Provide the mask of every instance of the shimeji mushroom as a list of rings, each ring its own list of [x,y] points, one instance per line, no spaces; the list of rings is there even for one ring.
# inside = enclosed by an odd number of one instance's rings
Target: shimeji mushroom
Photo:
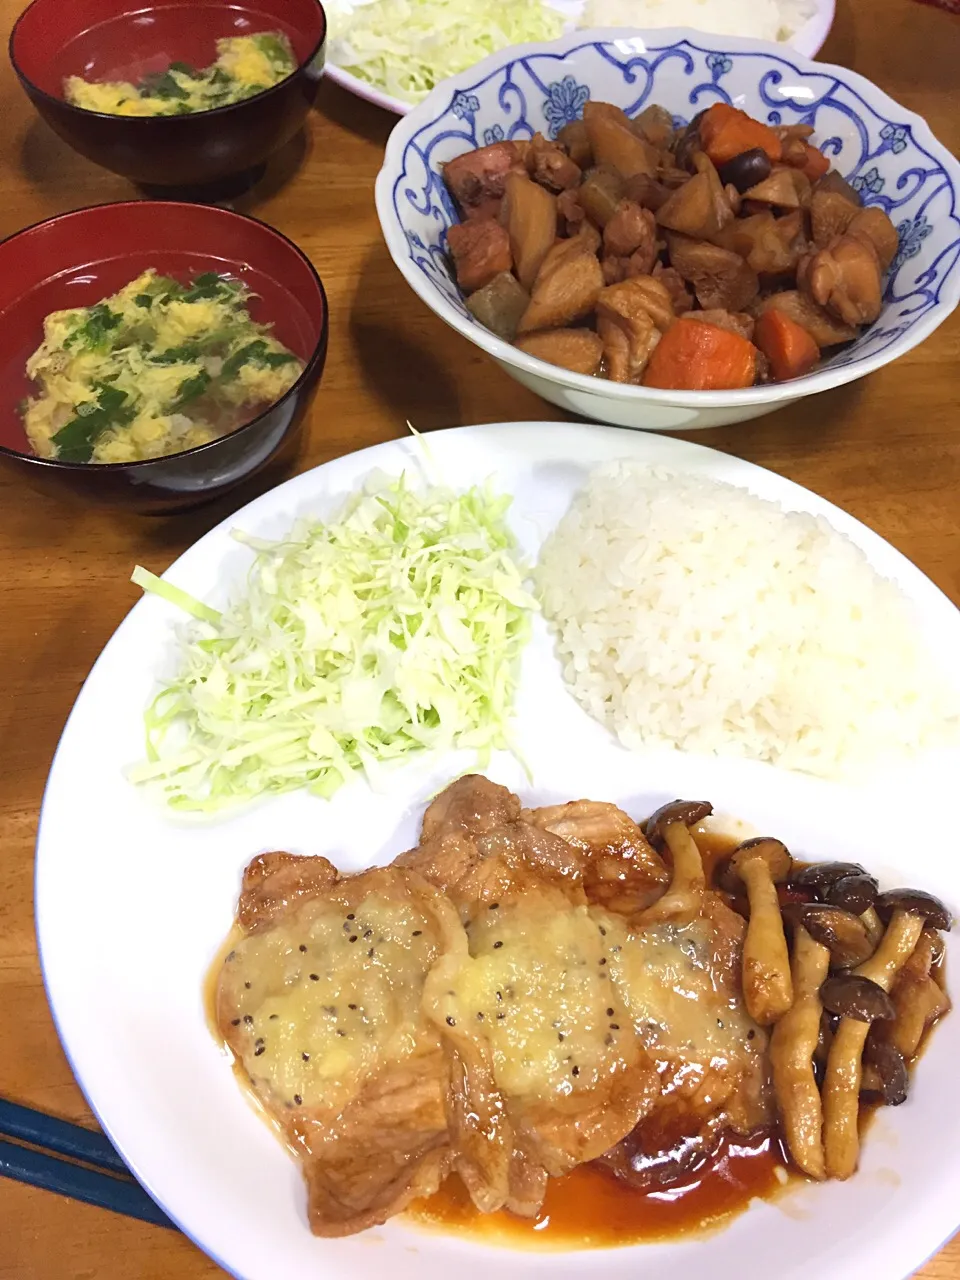
[[[837,1027],[829,1053],[823,1089],[825,1165],[828,1176],[844,1179],[855,1173],[859,1155],[859,1099],[862,1076],[863,1053],[872,1024],[852,1016],[843,1016]],[[888,994],[898,975],[913,953],[928,921],[936,928],[949,928],[951,920],[943,904],[929,895],[908,890],[897,890],[879,896],[875,905],[878,915],[889,920],[882,939],[873,955],[856,968],[854,976],[867,978]]]
[[[890,996],[878,983],[863,975],[851,973],[840,973],[830,977],[823,982],[820,997],[824,1008],[834,1015],[850,1018],[867,1023],[877,1020],[893,1020],[896,1010]]]
[[[696,802],[677,800],[660,807],[645,823],[644,832],[651,845],[659,852],[669,851],[672,862],[671,881],[666,893],[642,914],[643,923],[652,923],[669,920],[676,923],[692,920],[701,913],[703,894],[706,884],[701,854],[688,828],[711,814],[713,806],[708,802]]]
[[[794,923],[802,923],[814,939],[828,948],[831,956],[831,968],[845,969],[864,962],[873,954],[879,939],[872,937],[864,920],[851,912],[824,903],[787,904],[783,914]]]
[[[893,1024],[883,1028],[883,1035],[905,1060],[911,1059],[918,1051],[927,1027],[950,1008],[949,997],[932,975],[932,970],[942,954],[942,937],[927,925],[910,959],[899,975],[890,994],[895,1013]]]
[[[820,988],[827,976],[830,959],[829,949],[812,938],[801,923],[794,929],[792,972],[794,999],[792,1006],[778,1021],[771,1036],[770,1053],[774,1089],[784,1134],[792,1158],[799,1168],[810,1177],[821,1180],[826,1176],[822,1138],[822,1107],[814,1066],[814,1057],[819,1043],[822,1011]]]
[[[904,1056],[889,1041],[878,1036],[872,1027],[865,1044],[861,1085],[861,1097],[875,1098],[888,1107],[900,1105],[906,1100],[909,1084],[909,1077]]]
[[[781,841],[767,836],[742,842],[734,852],[725,867],[720,883],[723,888],[735,888],[738,881],[744,885],[749,903],[749,919],[743,948],[742,979],[746,1007],[753,1019],[761,1025],[769,1025],[777,1021],[792,1006],[794,997],[789,957],[776,885],[789,877],[792,866],[792,857]]]

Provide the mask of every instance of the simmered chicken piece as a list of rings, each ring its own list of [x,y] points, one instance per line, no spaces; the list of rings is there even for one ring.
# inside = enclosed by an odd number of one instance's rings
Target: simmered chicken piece
[[[308,1189],[310,1226],[317,1235],[345,1235],[384,1221],[415,1198],[435,1191],[451,1161],[445,1106],[448,1069],[439,1034],[422,1011],[424,984],[438,961],[462,944],[462,930],[451,902],[417,875],[390,867],[343,878],[326,859],[275,854],[255,859],[245,875],[238,917],[244,935],[227,956],[216,989],[217,1026],[258,1099],[300,1155]]]
[[[680,128],[666,110],[654,103],[632,120],[616,105],[589,101],[581,118],[564,126],[554,141],[537,134],[529,141],[493,143],[448,162],[443,175],[465,222],[449,229],[448,246],[468,307],[478,321],[528,354],[575,373],[665,389],[730,390],[800,377],[816,367],[823,351],[853,340],[881,314],[885,275],[897,257],[898,233],[883,208],[868,206],[816,147],[810,125],[769,126],[724,103],[716,103]],[[743,339],[744,347],[686,330],[654,354],[678,317],[687,316]],[[636,291],[608,292],[611,288],[653,278],[665,288],[670,307],[643,306]],[[756,331],[753,322],[771,310],[779,313]]]

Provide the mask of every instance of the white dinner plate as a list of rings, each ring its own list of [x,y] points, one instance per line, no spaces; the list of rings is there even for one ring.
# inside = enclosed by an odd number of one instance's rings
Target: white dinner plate
[[[413,842],[425,799],[470,761],[459,755],[400,770],[377,795],[360,779],[326,801],[291,793],[219,822],[174,820],[126,782],[121,771],[143,752],[142,712],[159,677],[171,667],[177,610],[155,596],[138,602],[99,657],[65,727],[44,798],[37,854],[37,927],[46,986],[59,1031],[78,1080],[104,1128],[149,1192],[203,1249],[243,1280],[356,1280],[386,1274],[395,1280],[487,1280],[492,1266],[504,1280],[591,1280],[741,1280],[745,1272],[791,1280],[903,1280],[960,1222],[960,1121],[955,1082],[960,1046],[960,1014],[944,1020],[919,1066],[907,1105],[881,1113],[869,1132],[860,1173],[847,1183],[794,1189],[778,1202],[758,1204],[710,1240],[557,1254],[498,1250],[401,1222],[345,1240],[320,1240],[309,1234],[300,1170],[247,1102],[204,1020],[205,973],[231,925],[242,868],[259,851],[278,848],[325,855],[347,870],[385,861]],[[567,695],[541,619],[524,659],[517,734],[533,775],[529,782],[512,757],[497,757],[488,772],[536,804],[584,796],[618,801],[639,817],[676,795],[710,799],[719,810],[784,839],[799,856],[861,859],[889,886],[905,883],[927,888],[960,906],[960,843],[948,798],[956,789],[958,758],[940,757],[856,791],[752,762],[689,757],[666,751],[630,755]],[[792,483],[742,461],[675,439],[587,425],[517,423],[437,432],[426,437],[430,472],[460,488],[489,476],[515,499],[510,522],[530,557],[596,462],[624,456],[734,482],[790,508],[822,514],[860,545],[879,571],[897,580],[915,603],[921,624],[956,671],[960,613],[913,565],[855,520]],[[288,481],[206,535],[169,569],[168,579],[217,606],[241,587],[251,553],[228,536],[233,526],[260,536],[279,536],[300,513],[326,514],[372,470],[417,472],[425,465],[422,445],[408,438],[345,457]],[[947,970],[956,1000],[958,965]]]
[[[337,64],[337,41],[340,16],[373,1],[371,0],[333,0],[326,8],[329,29],[326,74],[336,83],[347,91],[394,114],[406,115],[415,104],[396,98]],[[811,16],[793,34],[785,45],[808,57],[815,57],[825,41],[833,22],[835,11],[835,0],[811,0],[815,8]],[[564,33],[576,28],[586,8],[586,0],[546,0],[547,5],[561,13],[565,19]]]

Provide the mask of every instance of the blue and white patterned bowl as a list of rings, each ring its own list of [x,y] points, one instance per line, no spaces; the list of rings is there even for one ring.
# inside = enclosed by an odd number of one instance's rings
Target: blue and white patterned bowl
[[[955,309],[960,298],[960,165],[933,136],[923,120],[901,107],[865,79],[843,68],[814,62],[776,45],[671,28],[643,33],[620,29],[573,33],[553,43],[521,46],[497,53],[441,85],[393,129],[376,186],[377,210],[389,252],[412,288],[445,321],[492,356],[510,374],[548,400],[591,419],[648,430],[706,427],[757,417],[807,395],[850,382],[894,360],[923,340]],[[860,339],[802,379],[734,392],[684,392],[647,389],[569,373],[522,353],[477,323],[463,305],[445,253],[446,230],[458,217],[441,178],[442,165],[463,152],[500,139],[529,138],[537,130],[550,137],[579,116],[588,98],[615,103],[632,115],[653,102],[664,106],[683,122],[715,101],[730,102],[769,124],[812,124],[815,142],[869,203],[883,207],[897,226],[901,245],[888,278],[882,314]]]

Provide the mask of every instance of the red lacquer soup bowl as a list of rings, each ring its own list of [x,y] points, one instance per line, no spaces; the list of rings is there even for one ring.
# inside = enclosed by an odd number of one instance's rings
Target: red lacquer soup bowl
[[[328,310],[322,283],[307,256],[285,236],[255,219],[211,206],[165,201],[138,201],[95,206],[58,216],[20,232],[0,244],[0,462],[20,470],[25,482],[55,487],[85,501],[155,513],[190,507],[223,494],[285,454],[294,454],[306,410],[322,374],[328,338]],[[229,273],[253,290],[248,310],[255,321],[272,324],[276,337],[305,363],[301,376],[283,398],[221,439],[168,457],[117,464],[71,463],[36,457],[27,439],[18,408],[22,400],[36,389],[25,374],[25,362],[42,341],[44,318],[53,311],[94,304],[120,289],[149,267],[184,281],[201,272]]]
[[[15,72],[39,113],[61,138],[85,157],[139,183],[164,186],[191,186],[212,182],[254,168],[297,133],[315,99],[323,66],[326,36],[326,19],[319,0],[159,0],[139,5],[118,0],[33,0],[14,26],[10,41],[10,56]],[[124,117],[80,109],[64,101],[64,79],[72,74],[94,81],[113,80],[138,81],[146,75],[166,70],[173,60],[204,67],[215,61],[217,38],[259,33],[279,30],[288,36],[298,63],[297,70],[280,84],[240,103],[187,115],[160,117]]]

